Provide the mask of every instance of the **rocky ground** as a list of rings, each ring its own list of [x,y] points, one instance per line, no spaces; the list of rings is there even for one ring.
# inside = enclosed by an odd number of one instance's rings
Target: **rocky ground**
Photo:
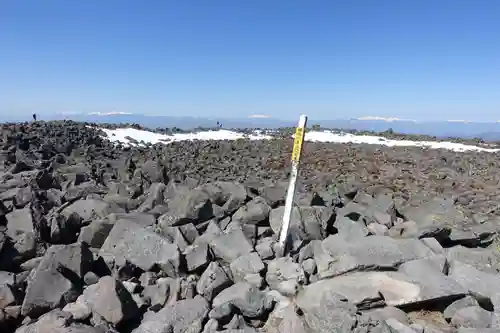
[[[0,333],[92,333],[115,332],[152,333],[248,333],[257,332],[280,333],[348,332],[365,333],[486,333],[500,331],[500,249],[497,235],[500,227],[498,154],[358,145],[306,144],[299,190],[293,212],[287,256],[277,257],[276,239],[281,225],[292,140],[213,142],[182,142],[137,148],[114,146],[100,136],[101,132],[76,122],[9,124],[1,126],[0,177]]]

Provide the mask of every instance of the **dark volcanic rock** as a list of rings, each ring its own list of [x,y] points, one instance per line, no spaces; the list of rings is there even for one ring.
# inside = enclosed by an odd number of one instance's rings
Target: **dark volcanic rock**
[[[176,245],[171,243],[166,239],[152,232],[145,229],[141,226],[132,222],[125,220],[120,220],[115,224],[106,240],[102,246],[99,253],[107,261],[116,261],[121,266],[127,261],[146,271],[150,270],[156,267],[161,268],[164,272],[170,276],[176,276],[180,265],[180,256],[179,251]]]
[[[21,311],[24,316],[36,317],[50,310],[64,305],[75,299],[81,291],[83,276],[90,270],[93,259],[92,255],[85,244],[76,244],[72,245],[55,245],[49,248],[38,266],[28,281],[26,292]]]
[[[331,208],[325,207],[293,207],[290,225],[290,233],[296,234],[301,239],[305,240],[322,239],[326,237],[328,231],[334,223],[335,217],[335,213]],[[272,210],[269,218],[271,227],[276,234],[279,234],[281,227],[284,211],[284,206]]]
[[[498,154],[352,144],[305,143],[290,230],[291,249],[283,256],[275,257],[289,175],[290,157],[293,142],[283,129],[283,137],[271,140],[201,141],[172,142],[166,145],[142,143],[116,144],[106,140],[95,124],[38,121],[29,123],[1,125],[0,169],[0,332],[13,333],[101,333],[106,332],[165,333],[258,333],[309,333],[338,331],[344,333],[427,333],[498,332],[500,328],[500,238],[500,183]],[[102,124],[98,127],[115,128],[119,126]]]
[[[115,325],[132,318],[138,314],[139,310],[129,291],[124,287],[122,283],[109,276],[105,276],[100,279],[98,283],[88,287],[83,294],[83,299],[90,309],[101,316],[107,321]]]

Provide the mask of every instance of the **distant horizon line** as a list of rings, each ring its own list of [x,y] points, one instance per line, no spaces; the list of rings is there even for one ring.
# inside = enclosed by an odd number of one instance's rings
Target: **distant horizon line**
[[[295,119],[288,118],[286,119],[266,114],[261,114],[257,113],[239,117],[217,116],[213,116],[207,115],[203,116],[191,115],[182,116],[141,113],[118,111],[103,112],[97,111],[95,112],[71,112],[37,113],[41,116],[53,117],[58,116],[68,117],[75,116],[97,116],[101,117],[118,116],[132,116],[155,117],[178,118],[207,119],[211,120],[214,119],[241,120],[245,119],[250,120],[254,119],[259,120],[286,121],[295,121]],[[326,119],[312,118],[309,116],[310,121],[375,121],[391,123],[394,122],[430,123],[439,122],[462,123],[500,123],[500,120],[476,120],[454,119],[428,120],[420,120],[396,117],[370,116],[363,116],[352,118],[334,118]],[[18,117],[6,117],[0,114],[0,119],[5,118],[20,118]],[[26,117],[31,116],[32,113],[26,113]],[[12,113],[5,113],[10,115]]]

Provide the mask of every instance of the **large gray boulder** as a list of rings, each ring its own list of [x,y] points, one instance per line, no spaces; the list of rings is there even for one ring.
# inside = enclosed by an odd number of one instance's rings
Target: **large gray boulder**
[[[266,200],[260,197],[256,197],[245,205],[238,209],[232,216],[232,220],[239,222],[243,224],[259,224],[259,223],[267,220],[271,211],[271,208],[266,201]]]
[[[333,209],[328,207],[315,206],[313,207],[293,207],[291,216],[289,233],[292,233],[303,240],[319,240],[324,239],[327,235],[327,230],[334,224],[335,216]],[[281,206],[272,210],[269,218],[271,227],[276,235],[280,233],[284,211],[284,206]]]
[[[457,327],[480,328],[490,328],[492,323],[492,313],[483,309],[478,306],[469,306],[471,307],[466,307],[459,310],[454,314],[451,320],[452,324]]]
[[[198,281],[196,289],[199,294],[204,297],[209,301],[212,301],[214,297],[218,295],[221,291],[230,286],[232,282],[223,268],[216,262],[211,262],[207,268],[203,273]]]
[[[419,205],[406,207],[401,213],[409,220],[415,221],[419,229],[419,237],[429,237],[444,238],[449,236],[452,228],[456,227],[468,220],[463,213],[454,204],[452,200],[440,198],[434,198]]]
[[[456,301],[451,304],[444,310],[443,315],[445,319],[450,320],[454,316],[456,312],[464,308],[470,307],[473,306],[479,306],[479,304],[476,299],[470,296],[466,296],[466,297],[460,299]]]
[[[200,186],[199,188],[209,195],[211,202],[221,208],[221,212],[225,215],[232,214],[245,204],[247,197],[247,190],[242,184],[235,182],[217,181]]]
[[[249,253],[253,251],[253,247],[243,233],[242,229],[238,228],[234,228],[222,234],[211,239],[209,244],[212,250],[216,257],[221,259],[228,263],[232,262],[241,256]]]
[[[164,228],[181,225],[189,223],[197,224],[210,219],[213,217],[213,210],[210,196],[204,191],[200,189],[193,189],[180,193],[168,202],[168,211],[159,217],[158,222],[160,227]]]
[[[78,241],[82,242],[86,242],[90,247],[95,248],[101,248],[112,229],[115,224],[106,219],[100,220],[94,220],[88,225],[82,228],[78,237]]]
[[[86,288],[83,294],[83,300],[89,307],[92,311],[103,317],[106,321],[115,325],[132,318],[139,314],[139,310],[129,291],[125,288],[121,282],[110,276],[105,276],[100,279],[98,283],[90,286]]]
[[[157,266],[170,276],[176,276],[178,272],[180,263],[180,255],[177,246],[171,243],[166,239],[153,232],[147,230],[131,221],[125,220],[120,220],[114,226],[100,250],[99,255],[107,261],[114,261],[123,264],[127,261],[146,271],[150,270]]]
[[[67,303],[74,301],[81,291],[79,291],[79,287],[85,274],[90,270],[93,261],[93,257],[86,244],[82,243],[68,245],[54,245],[49,248],[38,266],[28,279],[28,283],[24,300],[22,305],[21,312],[24,316],[36,317],[55,308],[63,306]]]
[[[500,294],[500,275],[496,274],[493,274],[481,271],[474,267],[455,260],[450,262],[449,277],[454,280],[469,292],[479,297],[487,299],[493,296]],[[496,304],[500,307],[500,304]]]
[[[474,267],[479,270],[490,273],[495,274],[500,270],[500,253],[496,249],[490,248],[469,248],[459,245],[446,249],[446,256],[449,261],[459,261],[463,263]]]
[[[338,229],[338,234],[345,238],[346,240],[355,239],[366,237],[370,233],[369,229],[365,225],[363,221],[354,221],[347,217],[341,216],[337,216],[335,223],[335,227]],[[381,226],[380,224],[376,224],[377,226]]]

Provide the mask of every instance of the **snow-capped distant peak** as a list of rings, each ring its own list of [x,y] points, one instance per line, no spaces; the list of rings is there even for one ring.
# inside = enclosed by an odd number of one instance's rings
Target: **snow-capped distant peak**
[[[464,120],[456,119],[458,120],[447,120],[447,122],[462,123],[467,123],[470,121]]]
[[[104,116],[115,115],[129,115],[133,114],[130,112],[126,112],[113,111],[109,112],[92,112],[87,115],[91,115]]]
[[[402,119],[394,117],[388,117],[370,116],[364,116],[362,117],[356,118],[357,120],[366,121],[373,121],[373,120],[390,122],[399,121],[413,121],[415,120],[407,119]]]
[[[271,116],[270,115],[260,114],[251,114],[253,115],[249,115],[248,118],[271,118]]]

